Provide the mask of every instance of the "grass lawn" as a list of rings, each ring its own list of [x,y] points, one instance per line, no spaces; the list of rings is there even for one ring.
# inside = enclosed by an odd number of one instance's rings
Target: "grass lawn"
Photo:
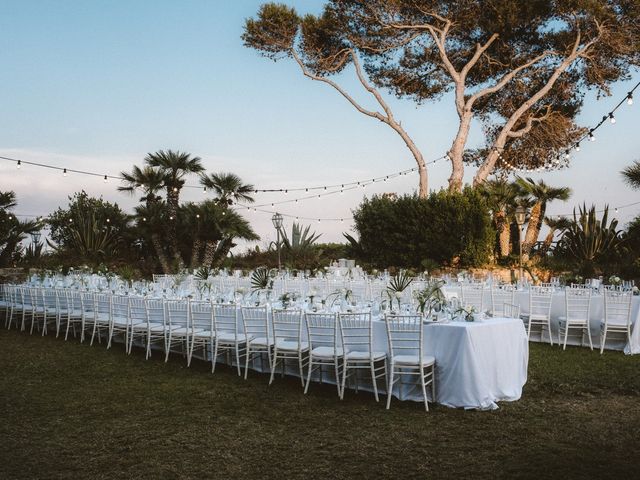
[[[237,377],[235,371],[222,365],[212,376],[209,365],[197,360],[188,370],[178,355],[165,364],[158,353],[148,362],[140,350],[127,357],[120,343],[107,352],[103,345],[90,345],[1,329],[0,338],[0,478],[95,478],[254,478],[560,478],[636,478],[640,463],[640,356],[628,357],[619,352],[598,353],[579,348],[560,349],[540,344],[531,344],[529,378],[522,399],[492,412],[462,411],[434,405],[428,414],[420,403],[393,401],[390,412],[374,401],[372,394],[347,392],[343,401],[338,401],[334,386],[312,385],[308,396],[303,395],[298,378],[279,379],[269,388],[267,374],[250,373],[248,382]]]

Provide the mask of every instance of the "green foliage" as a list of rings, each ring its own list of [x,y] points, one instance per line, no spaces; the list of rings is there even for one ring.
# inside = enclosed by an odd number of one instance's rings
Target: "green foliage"
[[[398,273],[391,278],[386,288],[389,292],[394,293],[399,293],[403,292],[409,287],[413,280],[408,274],[407,272],[403,270]]]
[[[403,267],[420,267],[426,258],[441,264],[454,264],[462,266],[476,266],[484,264],[489,261],[493,248],[495,233],[486,203],[482,195],[474,189],[467,188],[461,193],[451,193],[444,191],[433,193],[427,198],[422,199],[415,195],[406,195],[395,200],[376,196],[364,200],[354,213],[355,228],[359,235],[363,261],[385,268],[393,265]]]
[[[603,260],[617,253],[623,243],[621,232],[617,229],[618,221],[612,218],[609,223],[608,212],[608,207],[605,208],[602,218],[598,220],[595,205],[588,210],[585,204],[579,210],[579,216],[573,211],[573,221],[562,236],[562,244],[568,253],[578,264],[581,271],[586,274],[592,274],[597,264]]]
[[[4,192],[0,191],[0,267],[11,265],[13,261],[17,260],[22,250],[20,243],[25,239],[28,234],[35,232],[41,229],[41,223],[38,221],[20,221],[10,212],[17,204],[14,191],[10,191]]]
[[[427,283],[425,287],[415,293],[415,297],[418,303],[418,309],[421,313],[429,315],[434,310],[439,310],[442,306],[446,304],[446,297],[442,289],[445,283],[443,280],[436,280]]]
[[[251,286],[253,291],[262,290],[271,290],[273,287],[273,283],[274,281],[272,277],[271,272],[268,268],[264,267],[260,267],[252,272],[251,277]]]
[[[627,167],[621,172],[624,180],[629,186],[635,189],[640,189],[640,161],[637,160]]]
[[[307,250],[316,242],[321,235],[314,232],[310,232],[310,225],[303,229],[296,221],[292,225],[292,229],[291,238],[289,238],[285,230],[283,228],[282,233],[283,236],[282,241],[284,248],[292,252],[297,252]]]

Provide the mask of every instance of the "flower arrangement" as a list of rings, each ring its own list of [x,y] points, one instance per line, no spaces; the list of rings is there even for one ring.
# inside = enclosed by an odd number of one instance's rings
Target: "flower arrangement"
[[[453,315],[461,317],[467,322],[473,322],[474,320],[474,314],[478,313],[475,307],[473,306],[465,306],[467,307],[462,306],[455,311]]]
[[[620,286],[622,283],[622,281],[620,277],[616,275],[611,275],[608,280],[609,284],[615,286]]]
[[[298,298],[298,294],[294,292],[285,292],[279,297],[279,301],[281,302],[283,308],[288,308],[292,302],[296,301]]]
[[[446,297],[442,289],[445,283],[443,280],[437,280],[426,283],[428,284],[421,290],[414,292],[414,297],[418,304],[418,310],[423,314],[430,315],[433,310],[438,311],[447,304]]]

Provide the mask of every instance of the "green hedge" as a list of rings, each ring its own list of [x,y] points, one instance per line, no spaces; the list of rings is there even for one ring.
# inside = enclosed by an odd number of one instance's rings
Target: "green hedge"
[[[376,196],[364,200],[354,212],[355,228],[360,238],[362,260],[381,267],[393,266],[404,267],[421,267],[427,263],[436,262],[441,265],[457,265],[462,267],[479,266],[489,262],[492,253],[495,235],[489,210],[480,193],[471,188],[467,188],[461,193],[450,193],[443,190],[433,193],[427,198],[421,199],[416,195],[407,195],[394,199]]]

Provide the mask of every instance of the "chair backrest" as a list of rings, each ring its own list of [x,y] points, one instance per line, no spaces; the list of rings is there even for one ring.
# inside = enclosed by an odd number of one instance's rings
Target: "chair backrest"
[[[461,288],[461,301],[465,307],[475,307],[479,312],[483,311],[484,303],[484,283],[477,283],[479,284],[467,285],[463,285]]]
[[[605,290],[604,293],[605,319],[605,324],[613,323],[618,325],[622,324],[630,326],[631,322],[631,311],[633,296],[632,292],[623,291]]]
[[[57,294],[57,290],[52,288],[46,288],[42,290],[43,300],[43,305],[46,311],[50,313],[55,313],[59,308]]]
[[[133,325],[144,323],[148,323],[148,319],[145,299],[140,297],[131,296],[126,298],[129,298],[128,313],[130,324]]]
[[[158,323],[166,326],[168,323],[166,311],[166,304],[164,300],[158,299],[144,299],[145,317],[148,323]]]
[[[56,298],[57,308],[62,312],[68,312],[71,310],[70,306],[69,293],[67,290],[61,289],[56,289]]]
[[[566,318],[569,320],[589,320],[590,316],[590,302],[592,293],[592,289],[587,287],[567,287],[565,290],[565,306]]]
[[[30,288],[26,288],[24,292],[24,300],[26,305],[30,305],[34,308],[43,307],[43,297],[41,289],[32,287]]]
[[[338,317],[341,339],[343,347],[346,352],[354,350],[357,351],[366,351],[371,353],[372,349],[372,321],[370,312],[362,313],[339,313]]]
[[[213,333],[214,331],[213,308],[211,302],[207,301],[191,301],[189,304],[191,316],[191,323],[192,327],[202,329]]]
[[[81,305],[82,313],[85,314],[92,314],[95,312],[96,308],[95,296],[92,292],[88,292],[82,291],[84,292],[80,292]]]
[[[418,355],[422,360],[422,348],[424,335],[423,332],[423,317],[417,314],[411,315],[392,315],[386,314],[385,320],[389,346],[389,351],[391,356],[404,355]]]
[[[307,329],[307,336],[311,349],[319,347],[325,347],[336,348],[338,345],[338,322],[336,313],[317,313],[305,312],[305,321]]]
[[[129,324],[131,322],[130,309],[130,297],[121,295],[110,295],[111,303],[111,321],[117,321],[123,323]]]
[[[67,303],[69,312],[72,313],[77,314],[82,312],[82,304],[81,293],[76,290],[66,290],[67,295]]]
[[[273,309],[272,314],[273,334],[275,339],[280,340],[300,341],[302,332],[302,311],[299,309]]]
[[[189,313],[188,300],[171,300],[166,302],[167,314],[169,325],[173,327],[175,326],[189,329],[190,324],[189,319]]]
[[[491,300],[492,304],[491,308],[494,315],[497,313],[504,313],[504,304],[515,304],[515,286],[511,285],[493,285],[491,289]]]
[[[112,296],[107,294],[96,293],[94,296],[95,311],[94,312],[95,318],[98,320],[102,320],[109,321],[111,318],[111,304]]]
[[[515,318],[517,319],[520,318],[520,305],[517,305],[508,303],[504,303],[502,307],[502,312],[505,318]]]
[[[214,303],[213,308],[214,328],[217,333],[222,332],[237,334],[238,324],[238,310],[235,304],[218,304]]]
[[[537,286],[531,286],[529,289],[529,315],[543,316],[545,318],[550,318],[553,295],[554,290],[550,288]]]
[[[247,338],[253,337],[256,338],[263,338],[267,339],[267,346],[271,337],[271,333],[269,327],[267,306],[259,306],[257,307],[242,307],[241,311],[242,315],[242,320],[244,332]]]

